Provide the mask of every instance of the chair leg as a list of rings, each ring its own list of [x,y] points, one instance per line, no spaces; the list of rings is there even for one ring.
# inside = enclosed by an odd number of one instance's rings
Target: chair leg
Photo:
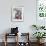
[[[7,46],[7,37],[5,33],[5,39],[4,43],[5,41],[5,46]]]
[[[18,46],[18,34],[17,36],[17,46]]]
[[[18,33],[17,35],[17,40],[16,38],[17,41],[16,46],[19,46],[18,41]]]
[[[5,40],[5,46],[7,46],[7,42]]]

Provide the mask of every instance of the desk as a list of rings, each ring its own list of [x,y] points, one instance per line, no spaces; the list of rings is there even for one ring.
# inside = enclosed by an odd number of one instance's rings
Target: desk
[[[16,41],[17,44],[14,46],[18,46],[18,38],[18,34],[14,34],[6,33],[5,36],[5,46],[7,46],[7,39],[8,37],[6,36],[17,36],[17,43]]]

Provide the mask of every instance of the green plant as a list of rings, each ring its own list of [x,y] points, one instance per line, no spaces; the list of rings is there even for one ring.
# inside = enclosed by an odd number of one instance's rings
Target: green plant
[[[35,26],[36,30],[42,29],[45,29],[45,26],[42,26],[32,25],[33,29]]]
[[[31,25],[33,26],[37,28],[37,26],[35,25]]]
[[[40,29],[45,29],[45,26],[41,26]]]
[[[37,39],[42,39],[45,35],[46,37],[46,33],[44,32],[36,32],[33,34]]]
[[[33,28],[37,28],[35,29],[38,30],[38,27],[36,25],[32,25]]]

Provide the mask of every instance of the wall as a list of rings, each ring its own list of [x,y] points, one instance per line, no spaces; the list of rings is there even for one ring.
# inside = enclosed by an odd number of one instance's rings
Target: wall
[[[19,28],[19,32],[29,32],[30,34],[30,36],[32,36],[32,32],[33,32],[30,26],[33,24],[36,24],[36,0],[0,0],[0,34],[2,34],[6,32],[10,32],[10,28],[13,27],[14,27],[18,26]],[[18,6],[24,6],[24,18],[23,22],[11,22],[11,7],[13,7],[14,5],[15,7]]]

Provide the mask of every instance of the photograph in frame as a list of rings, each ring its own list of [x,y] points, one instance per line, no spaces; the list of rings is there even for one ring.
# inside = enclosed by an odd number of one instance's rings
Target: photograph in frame
[[[11,19],[13,22],[16,21],[23,21],[24,17],[23,19],[24,15],[23,17],[24,11],[24,7],[13,7],[15,8],[11,8]]]

